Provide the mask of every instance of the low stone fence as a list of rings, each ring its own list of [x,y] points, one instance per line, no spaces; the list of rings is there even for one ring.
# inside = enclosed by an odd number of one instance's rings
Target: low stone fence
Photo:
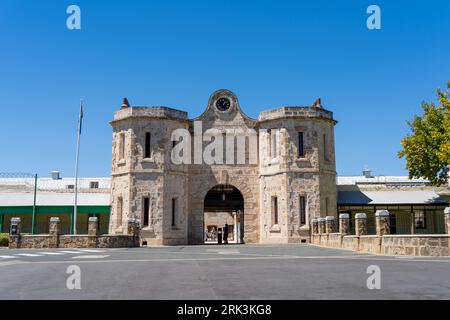
[[[375,215],[376,231],[376,235],[367,235],[367,216],[363,213],[357,213],[355,216],[355,235],[350,235],[350,222],[348,214],[339,214],[339,232],[335,231],[336,226],[335,221],[335,217],[331,216],[324,218],[316,218],[311,221],[312,226],[311,243],[326,247],[348,249],[360,252],[391,255],[432,256],[450,256],[450,206],[444,210],[445,218],[446,234],[434,234],[426,235],[422,234],[404,235],[390,235],[389,214],[388,210],[378,210]]]
[[[49,234],[37,235],[25,235],[21,234],[21,218],[12,218],[11,223],[9,241],[9,249],[26,248],[116,248],[139,247],[139,223],[133,219],[128,222],[128,235],[98,235],[98,217],[90,217],[88,224],[88,235],[60,235],[60,219],[52,217],[49,223]]]

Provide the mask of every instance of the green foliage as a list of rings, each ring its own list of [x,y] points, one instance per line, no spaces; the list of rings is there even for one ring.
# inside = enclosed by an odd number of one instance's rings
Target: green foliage
[[[406,167],[408,169],[410,178],[417,178],[421,177],[430,180],[433,185],[441,185],[447,183],[450,161],[450,82],[449,80],[446,91],[437,90],[437,94],[439,105],[436,107],[434,103],[422,102],[422,108],[425,113],[421,116],[415,116],[413,121],[408,123],[411,129],[412,134],[406,136],[401,142],[403,148],[399,153],[399,157],[405,157],[407,162]]]
[[[9,242],[9,235],[6,233],[0,233],[0,246],[8,246]]]

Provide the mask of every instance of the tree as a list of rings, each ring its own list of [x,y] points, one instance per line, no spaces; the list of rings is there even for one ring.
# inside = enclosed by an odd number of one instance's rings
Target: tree
[[[408,169],[410,178],[425,178],[430,180],[431,184],[438,186],[447,183],[449,177],[450,155],[450,80],[447,84],[446,91],[437,90],[438,106],[433,103],[422,102],[422,108],[425,113],[421,116],[414,116],[414,120],[408,123],[411,129],[412,133],[406,136],[401,142],[403,148],[399,153],[399,158],[406,157],[406,168]]]

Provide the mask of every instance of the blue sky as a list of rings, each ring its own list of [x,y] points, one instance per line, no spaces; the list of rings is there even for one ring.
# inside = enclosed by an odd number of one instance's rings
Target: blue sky
[[[224,87],[237,93],[243,111],[256,118],[260,111],[285,105],[309,105],[318,97],[322,98],[324,106],[332,111],[339,122],[335,130],[338,175],[359,175],[364,165],[370,166],[375,174],[394,175],[406,174],[404,161],[397,158],[401,139],[408,131],[406,121],[421,112],[420,102],[434,100],[436,87],[443,88],[450,77],[450,1],[377,1],[344,0],[340,1],[136,1],[74,1],[53,0],[43,1],[1,0],[0,5],[0,97],[1,107],[0,130],[0,172],[28,172],[48,176],[51,170],[60,170],[63,176],[73,176],[79,97],[85,99],[85,118],[81,147],[80,176],[108,176],[111,168],[111,129],[108,122],[120,106],[122,97],[127,96],[133,105],[164,105],[189,111],[190,118],[204,111],[210,93]],[[72,3],[81,7],[82,30],[69,31],[66,27],[66,9]],[[382,15],[382,30],[366,29],[366,8],[371,4],[380,5]]]

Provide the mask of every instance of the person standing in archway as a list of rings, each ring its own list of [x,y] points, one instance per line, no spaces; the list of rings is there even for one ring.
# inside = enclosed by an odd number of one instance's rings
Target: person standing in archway
[[[228,244],[228,224],[225,224],[223,230],[223,240],[224,244]]]

